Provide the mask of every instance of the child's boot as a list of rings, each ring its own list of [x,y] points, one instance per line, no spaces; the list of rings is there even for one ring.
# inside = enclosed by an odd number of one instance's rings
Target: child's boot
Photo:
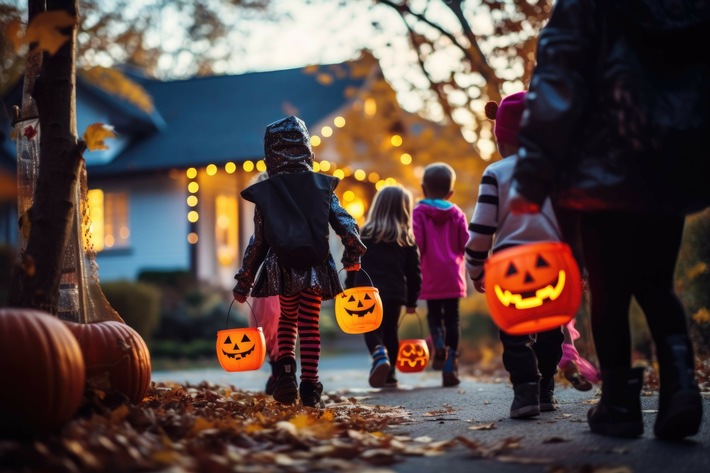
[[[558,402],[554,396],[554,376],[542,377],[540,381],[539,402],[539,410],[542,412],[549,412],[558,410],[559,406]]]
[[[598,434],[616,437],[633,438],[641,435],[644,431],[640,399],[640,394],[643,383],[643,368],[637,368],[629,369],[618,368],[602,370],[602,392],[600,401],[588,411],[588,423],[591,431]]]
[[[369,384],[373,387],[379,388],[385,386],[387,378],[391,368],[391,365],[389,361],[387,349],[381,345],[377,345],[372,353],[373,362],[369,377]]]
[[[432,368],[435,370],[442,370],[444,366],[446,359],[447,354],[445,344],[443,329],[437,328],[431,331],[432,343],[434,348],[434,352]]]
[[[394,367],[391,367],[387,375],[384,387],[389,388],[397,388],[398,386],[398,381],[396,377],[396,371]]]
[[[276,362],[272,360],[268,360],[271,366],[271,373],[266,383],[265,390],[265,395],[273,395],[275,386],[275,383],[277,375]]]
[[[455,386],[461,383],[458,377],[458,354],[454,349],[449,348],[446,355],[446,359],[442,371],[443,386],[447,387],[450,386]]]
[[[300,395],[303,406],[310,407],[324,407],[325,405],[321,398],[323,387],[322,382],[302,381],[299,390]]]
[[[298,385],[296,377],[296,363],[294,357],[281,357],[276,363],[276,372],[277,374],[274,389],[273,396],[275,400],[283,404],[294,404],[298,396]]]
[[[539,389],[539,382],[530,382],[526,383],[513,384],[514,398],[511,407],[510,414],[510,418],[517,419],[536,416],[540,414]]]
[[[694,358],[691,343],[688,337],[683,335],[666,337],[657,347],[660,373],[659,409],[654,429],[655,436],[662,439],[677,440],[696,434],[699,430],[703,412],[702,398],[695,378],[694,365]]]

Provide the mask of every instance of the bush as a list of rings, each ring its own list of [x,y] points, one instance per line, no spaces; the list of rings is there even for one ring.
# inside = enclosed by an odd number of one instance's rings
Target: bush
[[[111,305],[130,327],[135,329],[146,341],[150,340],[159,324],[160,314],[160,291],[155,287],[146,283],[126,281],[116,281],[101,284],[102,290]]]

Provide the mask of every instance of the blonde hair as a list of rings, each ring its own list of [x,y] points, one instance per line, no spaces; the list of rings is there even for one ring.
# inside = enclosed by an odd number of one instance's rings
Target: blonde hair
[[[367,219],[361,230],[361,236],[377,243],[382,242],[395,242],[401,246],[413,246],[415,242],[412,224],[412,218],[413,200],[412,193],[400,185],[384,187],[377,192],[368,213]]]

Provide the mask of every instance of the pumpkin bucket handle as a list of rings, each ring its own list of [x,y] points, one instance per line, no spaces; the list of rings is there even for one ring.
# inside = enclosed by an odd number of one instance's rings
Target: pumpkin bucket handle
[[[370,286],[374,287],[373,281],[372,280],[368,273],[361,266],[359,270],[356,271],[361,271],[366,275],[370,282]],[[339,274],[346,268],[342,268],[338,271],[338,275]]]
[[[423,324],[422,320],[422,316],[420,311],[416,311],[413,315],[417,317],[419,324],[421,338],[425,338],[424,335],[425,333]],[[399,329],[403,320],[408,314],[405,311],[404,316],[405,317],[400,317],[398,321],[397,327],[399,331]]]
[[[229,318],[231,310],[232,307],[236,299],[232,299],[228,309],[227,314],[225,326],[225,330],[230,328],[229,327]],[[250,309],[251,313],[254,317],[255,322],[257,327],[261,327],[261,325],[258,320],[256,313],[251,305],[248,300],[244,302],[246,302]]]

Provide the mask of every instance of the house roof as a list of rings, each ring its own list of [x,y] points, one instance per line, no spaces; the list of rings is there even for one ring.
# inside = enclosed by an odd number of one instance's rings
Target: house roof
[[[121,126],[116,126],[117,132],[131,134],[131,143],[109,163],[89,165],[89,174],[93,177],[138,173],[176,168],[201,167],[212,164],[260,159],[263,155],[263,134],[267,125],[287,115],[297,115],[311,127],[342,107],[354,97],[354,93],[364,85],[369,75],[363,71],[363,63],[367,58],[345,63],[267,72],[258,72],[235,75],[211,76],[172,81],[161,81],[128,74],[132,80],[140,84],[152,98],[154,111],[148,114],[143,113],[121,99],[106,93],[84,80],[77,80],[77,101],[82,100],[82,94],[99,100],[114,113]]]

